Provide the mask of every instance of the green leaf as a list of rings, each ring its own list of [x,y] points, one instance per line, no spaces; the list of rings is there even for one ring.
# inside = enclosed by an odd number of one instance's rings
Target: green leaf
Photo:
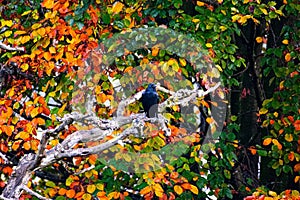
[[[224,175],[227,179],[231,179],[231,174],[229,170],[225,169],[224,168],[224,172],[223,170]]]

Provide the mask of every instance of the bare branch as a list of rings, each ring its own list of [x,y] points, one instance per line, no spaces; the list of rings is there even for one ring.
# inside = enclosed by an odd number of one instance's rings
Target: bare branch
[[[5,155],[0,152],[0,157],[3,159],[4,163],[4,164],[8,164],[9,162],[9,161],[6,157]]]
[[[0,42],[0,48],[10,51],[25,51],[25,48],[23,47],[12,47],[3,43],[4,42]]]

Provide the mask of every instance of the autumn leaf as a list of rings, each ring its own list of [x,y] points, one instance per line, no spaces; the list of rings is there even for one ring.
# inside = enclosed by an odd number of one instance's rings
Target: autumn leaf
[[[124,6],[124,4],[120,2],[115,2],[112,8],[112,12],[116,14],[117,14],[121,11]]]
[[[296,131],[300,131],[300,120],[296,120],[293,125],[294,126]]]
[[[266,138],[265,140],[264,138],[263,145],[265,146],[269,145],[272,141],[272,138]]]
[[[69,198],[73,198],[75,195],[75,190],[73,189],[71,189],[66,192],[66,196]]]
[[[67,103],[66,103],[59,109],[57,114],[59,115],[63,115],[62,114],[65,109],[67,105]]]
[[[256,41],[257,43],[261,43],[263,41],[262,37],[256,37]]]
[[[87,188],[87,192],[91,194],[96,190],[96,186],[94,185],[88,185]]]
[[[290,53],[287,53],[285,56],[285,61],[288,62],[291,60],[291,56]]]
[[[183,192],[183,190],[181,186],[177,185],[174,186],[174,191],[179,195],[181,195]]]
[[[191,185],[190,191],[195,194],[198,195],[199,191],[197,187],[193,185]]]
[[[54,0],[44,0],[41,4],[42,6],[48,9],[49,9],[53,8],[54,4]]]
[[[141,190],[140,193],[142,195],[148,194],[148,193],[152,191],[152,188],[149,186],[147,186]]]
[[[277,139],[272,139],[272,143],[277,146],[280,151],[282,148],[282,146]]]

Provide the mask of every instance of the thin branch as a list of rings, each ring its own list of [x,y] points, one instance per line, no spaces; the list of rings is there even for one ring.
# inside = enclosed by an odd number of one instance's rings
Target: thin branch
[[[25,51],[25,48],[23,47],[12,47],[3,43],[4,42],[0,42],[0,48],[10,51]]]
[[[4,164],[8,164],[9,162],[9,161],[6,157],[5,155],[0,152],[0,157],[3,159],[4,163]]]

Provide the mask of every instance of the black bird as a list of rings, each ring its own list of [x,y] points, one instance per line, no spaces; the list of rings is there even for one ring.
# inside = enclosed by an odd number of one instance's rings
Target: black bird
[[[143,107],[147,117],[150,118],[157,117],[158,111],[158,104],[159,100],[158,95],[156,91],[156,85],[152,83],[150,83],[145,91],[143,92],[141,100]]]

